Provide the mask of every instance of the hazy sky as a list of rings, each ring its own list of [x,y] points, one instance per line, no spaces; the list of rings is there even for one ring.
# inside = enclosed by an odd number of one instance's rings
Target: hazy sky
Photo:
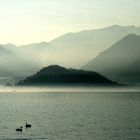
[[[74,32],[87,29],[93,29],[103,27],[114,24],[127,25],[140,25],[140,0],[0,0],[0,43],[5,43],[26,44],[34,42],[48,41],[54,38],[67,32]]]

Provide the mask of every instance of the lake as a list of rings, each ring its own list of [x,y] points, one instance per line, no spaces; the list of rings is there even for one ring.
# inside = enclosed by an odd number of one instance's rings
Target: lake
[[[53,91],[31,92],[19,92],[14,90],[13,92],[0,92],[0,140],[16,140],[20,139],[29,140],[133,140],[140,140],[140,91],[119,91],[115,92],[111,91],[107,91],[81,90],[66,91],[66,90]],[[24,126],[26,122],[31,123],[33,127],[26,130]],[[23,132],[21,133],[14,130],[22,125],[23,127]]]

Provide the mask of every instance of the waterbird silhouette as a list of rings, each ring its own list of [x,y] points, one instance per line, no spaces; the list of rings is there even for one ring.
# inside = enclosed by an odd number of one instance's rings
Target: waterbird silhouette
[[[27,128],[31,128],[32,125],[27,123],[27,121],[25,127]]]
[[[22,132],[22,125],[21,127],[16,129],[16,131],[18,131]]]

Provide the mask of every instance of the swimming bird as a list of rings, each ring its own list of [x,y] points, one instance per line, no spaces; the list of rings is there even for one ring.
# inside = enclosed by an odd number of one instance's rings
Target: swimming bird
[[[16,129],[16,131],[18,131],[22,132],[22,125],[21,127]]]
[[[27,121],[25,127],[27,128],[31,128],[31,124],[28,124]]]

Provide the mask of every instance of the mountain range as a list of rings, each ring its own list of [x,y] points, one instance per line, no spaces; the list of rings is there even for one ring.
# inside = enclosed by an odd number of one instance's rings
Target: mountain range
[[[64,54],[62,55],[58,55],[61,57],[57,58],[57,62],[59,59],[59,64],[64,65],[62,66],[80,67],[85,63],[85,64],[89,61],[95,57],[101,52],[107,49],[115,43],[124,37],[132,33],[140,35],[140,27],[133,26],[126,26],[114,25],[112,26],[107,27],[100,29],[92,30],[88,30],[82,31],[75,33],[68,33],[59,37],[55,39],[50,42],[49,43],[57,48],[57,54]],[[61,62],[64,58],[68,63],[63,63]]]
[[[140,36],[134,34],[130,34],[119,41],[117,42],[108,49],[99,54],[98,56],[82,67],[83,69],[88,70],[93,70],[100,73],[109,78],[116,81],[128,83],[136,83],[140,82]]]
[[[43,67],[53,64],[61,65],[65,67],[82,68],[89,70],[97,70],[93,68],[93,69],[88,65],[93,62],[90,60],[96,59],[100,53],[108,49],[121,39],[133,33],[134,34],[140,35],[140,27],[132,26],[126,26],[115,25],[104,28],[93,30],[88,30],[82,31],[75,33],[68,33],[61,36],[49,42],[44,42],[36,43],[25,45],[17,46],[13,44],[5,44],[0,46],[1,61],[0,62],[0,83],[3,83],[11,81],[16,81],[20,79],[23,79],[29,75],[33,74],[34,73]],[[111,76],[105,73],[105,77],[106,76],[114,80],[119,80],[113,76],[115,75]],[[134,64],[129,65],[128,63],[128,67],[134,66],[136,64]],[[122,76],[122,75],[125,71],[123,72],[118,74],[118,75]],[[134,46],[135,42],[134,40],[133,44]],[[135,63],[138,63],[137,59]],[[101,74],[104,74],[102,71],[101,72]],[[123,74],[123,77],[125,77],[124,74]],[[126,66],[124,69],[127,68]],[[133,72],[132,70],[131,73]]]
[[[61,36],[49,42],[44,42],[25,45],[17,46],[10,44],[3,46],[11,50],[16,54],[19,54],[25,58],[25,54],[29,54],[26,56],[31,56],[31,61],[33,57],[36,62],[40,60],[41,66],[46,66],[52,64],[58,64],[66,67],[70,67],[79,68],[84,64],[85,64],[95,57],[101,52],[108,48],[121,39],[126,36],[132,33],[134,33],[140,35],[140,27],[132,26],[125,26],[115,25],[107,27],[101,29],[91,30],[87,30],[74,33],[68,33]],[[33,54],[34,56],[32,57]]]
[[[13,83],[21,79],[22,79],[28,75],[29,75],[37,71],[41,66],[39,63],[39,61],[34,61],[33,57],[31,57],[31,53],[30,55],[26,50],[26,54],[23,50],[20,50],[20,48],[10,44],[6,44],[8,45],[0,45],[0,57],[1,55],[0,62],[0,84],[4,84],[8,82],[11,83]]]

